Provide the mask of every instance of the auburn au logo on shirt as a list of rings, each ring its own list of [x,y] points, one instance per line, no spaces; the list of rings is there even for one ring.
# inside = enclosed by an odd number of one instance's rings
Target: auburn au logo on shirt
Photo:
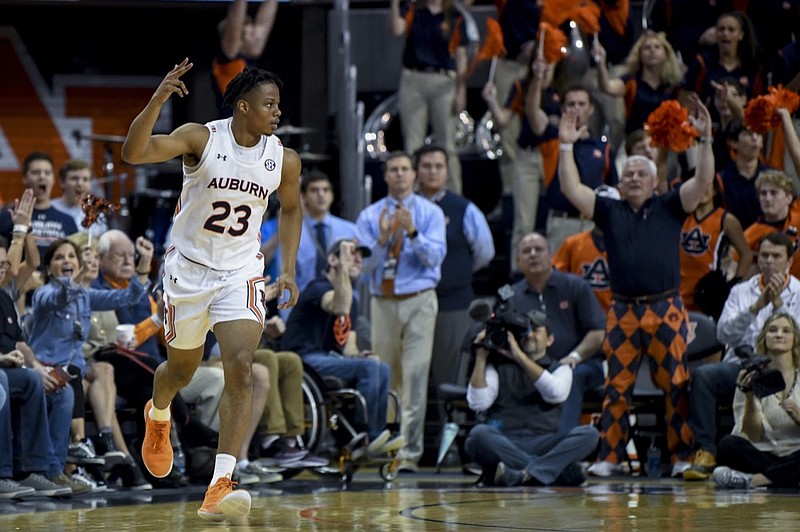
[[[590,263],[585,263],[581,265],[582,271],[582,278],[588,282],[593,289],[601,289],[608,288],[610,284],[609,274],[607,261],[602,257],[598,257]]]
[[[703,233],[702,229],[698,226],[695,226],[687,232],[681,232],[681,244],[682,248],[687,254],[694,255],[702,255],[709,251],[709,244],[711,237],[711,235]]]

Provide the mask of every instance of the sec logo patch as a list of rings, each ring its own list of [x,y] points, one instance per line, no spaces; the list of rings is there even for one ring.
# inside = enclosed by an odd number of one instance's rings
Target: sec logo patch
[[[265,166],[268,171],[272,171],[276,168],[276,164],[274,160],[268,158],[265,162]]]

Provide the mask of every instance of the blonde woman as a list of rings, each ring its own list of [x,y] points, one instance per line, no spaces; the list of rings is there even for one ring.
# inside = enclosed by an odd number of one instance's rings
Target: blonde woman
[[[598,41],[594,42],[593,53],[598,66],[598,83],[600,90],[609,95],[624,98],[626,127],[626,134],[642,128],[650,113],[656,109],[663,101],[676,98],[683,76],[682,65],[674,50],[667,40],[665,34],[646,30],[634,44],[624,63],[622,77],[611,77],[606,62],[606,51]]]
[[[785,313],[776,313],[769,317],[762,328],[756,343],[756,353],[767,355],[770,360],[766,369],[777,369],[782,376],[785,384],[782,390],[761,398],[757,397],[752,386],[758,372],[741,370],[737,379],[737,388],[733,402],[735,425],[731,434],[723,437],[718,446],[718,466],[712,474],[717,485],[723,488],[748,489],[767,486],[797,488],[800,483],[800,387],[797,382],[800,365],[800,331],[793,317]]]

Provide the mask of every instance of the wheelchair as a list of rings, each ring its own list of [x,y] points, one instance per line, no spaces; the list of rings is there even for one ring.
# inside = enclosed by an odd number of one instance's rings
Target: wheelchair
[[[338,466],[314,468],[315,473],[324,476],[338,476],[345,487],[350,483],[354,474],[359,467],[365,465],[380,465],[379,474],[384,481],[389,482],[396,478],[399,462],[396,451],[391,451],[386,458],[371,458],[365,453],[368,442],[365,423],[355,421],[356,408],[366,413],[366,399],[359,391],[340,379],[332,376],[322,376],[305,362],[302,386],[303,394],[305,429],[301,437],[305,448],[310,452],[325,451],[332,443],[336,450]],[[389,390],[389,396],[395,407],[395,420],[386,426],[393,432],[399,431],[401,406],[399,396],[395,390]]]

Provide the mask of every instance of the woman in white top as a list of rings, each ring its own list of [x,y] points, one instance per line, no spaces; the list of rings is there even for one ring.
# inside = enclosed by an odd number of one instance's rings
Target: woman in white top
[[[724,488],[746,489],[767,486],[797,488],[800,484],[800,387],[797,382],[800,365],[800,330],[797,323],[789,314],[778,312],[768,318],[761,330],[756,343],[756,353],[767,355],[770,359],[764,371],[778,370],[786,383],[781,391],[759,398],[754,387],[758,371],[740,370],[733,404],[735,423],[732,433],[722,438],[718,447],[718,466],[713,472],[715,483]]]

